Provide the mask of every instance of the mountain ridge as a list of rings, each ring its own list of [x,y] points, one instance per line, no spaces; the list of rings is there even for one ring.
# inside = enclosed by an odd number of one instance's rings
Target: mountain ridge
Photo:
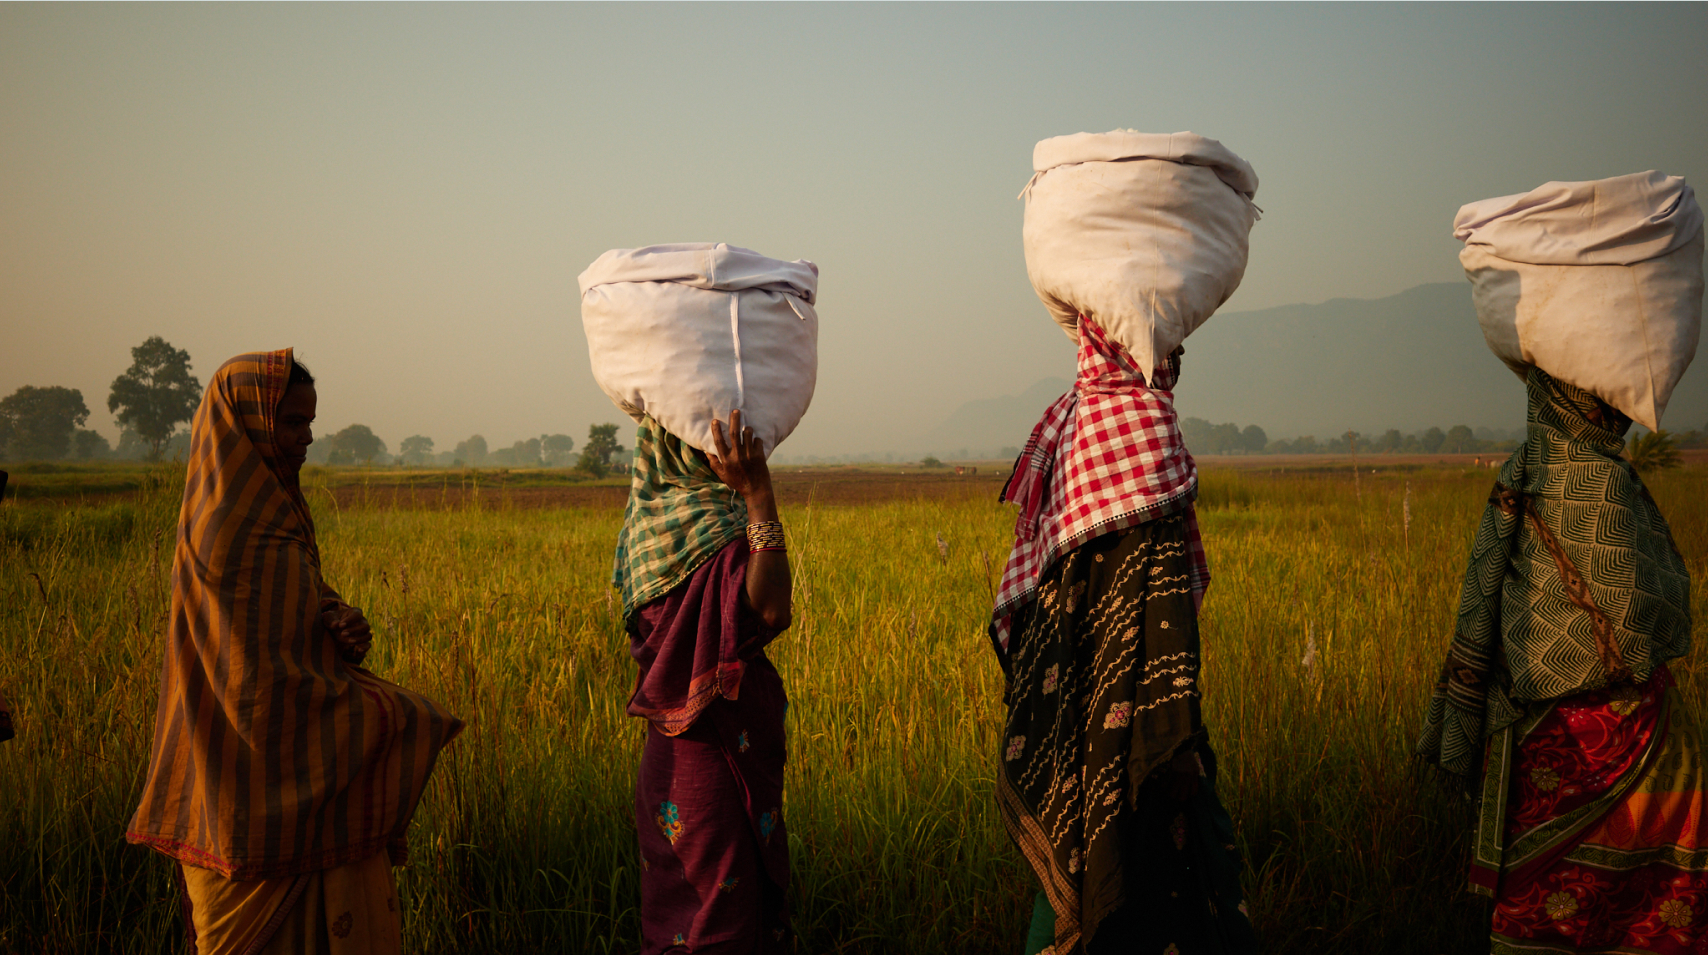
[[[1524,427],[1525,386],[1486,346],[1466,284],[1449,282],[1424,284],[1378,299],[1335,298],[1314,304],[1294,304],[1215,316],[1187,340],[1175,396],[1179,416],[1262,427],[1272,439],[1312,435],[1322,439],[1350,430],[1376,435],[1393,427],[1408,433],[1460,424],[1504,432]],[[922,435],[917,446],[944,455],[960,449],[988,453],[1021,446],[1046,407],[1072,383],[1060,377],[1045,377],[1018,394],[967,401]],[[1708,370],[1694,363],[1676,388],[1662,424],[1673,432],[1708,427]]]

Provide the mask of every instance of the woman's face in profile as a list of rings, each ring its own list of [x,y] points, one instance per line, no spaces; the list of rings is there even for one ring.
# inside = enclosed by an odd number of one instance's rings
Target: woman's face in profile
[[[285,474],[293,478],[298,475],[306,459],[308,448],[313,443],[312,426],[316,414],[317,394],[313,385],[299,382],[289,386],[276,409],[275,442]]]

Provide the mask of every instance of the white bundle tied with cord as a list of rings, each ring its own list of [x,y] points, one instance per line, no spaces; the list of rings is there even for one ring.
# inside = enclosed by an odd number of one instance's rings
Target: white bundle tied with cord
[[[1703,213],[1685,180],[1652,171],[1595,181],[1546,183],[1529,193],[1488,199],[1462,206],[1455,219],[1454,236],[1466,244],[1459,257],[1473,288],[1473,298],[1487,344],[1522,378],[1533,364],[1559,379],[1591,392],[1650,430],[1658,430],[1671,393],[1696,354],[1703,306]]]
[[[1028,273],[1037,294],[1069,337],[1077,341],[1078,315],[1087,315],[1128,350],[1146,376],[1236,291],[1247,265],[1249,231],[1261,213],[1253,201],[1259,183],[1252,166],[1218,142],[1192,133],[1152,134],[1121,130],[1098,134],[1080,133],[1043,140],[1034,147],[1034,175],[1021,195],[1026,200],[1023,239]]]
[[[810,403],[816,385],[818,320],[815,310],[818,266],[806,260],[785,262],[726,244],[691,243],[612,250],[602,255],[579,276],[583,320],[595,380],[615,404],[638,421],[647,414],[689,445],[715,454],[711,421],[728,422],[731,410],[740,409],[767,456],[795,429]]]

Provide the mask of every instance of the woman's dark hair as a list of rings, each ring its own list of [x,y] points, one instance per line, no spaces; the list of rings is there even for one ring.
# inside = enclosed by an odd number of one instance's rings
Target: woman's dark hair
[[[296,384],[305,384],[313,386],[315,379],[307,368],[293,358],[287,383],[287,387]]]

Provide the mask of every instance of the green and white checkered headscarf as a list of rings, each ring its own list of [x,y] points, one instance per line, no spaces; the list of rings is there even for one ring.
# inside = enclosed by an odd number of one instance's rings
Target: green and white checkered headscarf
[[[648,416],[639,425],[636,440],[631,490],[616,550],[612,583],[622,592],[625,616],[676,587],[709,558],[744,533],[748,515],[745,501],[722,481],[692,448]]]

